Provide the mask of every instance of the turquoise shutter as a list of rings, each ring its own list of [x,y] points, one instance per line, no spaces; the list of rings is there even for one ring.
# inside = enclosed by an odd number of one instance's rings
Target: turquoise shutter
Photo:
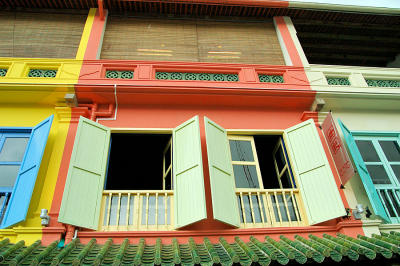
[[[68,173],[63,195],[58,221],[64,223],[73,225],[84,228],[97,229],[100,211],[102,195],[105,177],[110,140],[110,129],[81,116],[76,135]]]
[[[345,126],[341,120],[338,120],[339,125],[343,133],[346,143],[357,169],[359,175],[361,179],[375,214],[387,222],[392,222],[388,216],[385,211],[384,207],[377,192],[360,153],[350,130]]]
[[[25,220],[29,207],[32,194],[41,162],[53,119],[53,114],[33,128],[30,137],[28,144],[27,144],[23,160],[17,177],[13,189],[5,215],[2,222],[1,228],[5,228]]]
[[[204,181],[200,135],[199,119],[197,115],[182,124],[173,130],[173,169],[174,191],[174,202],[175,224],[175,228],[179,228],[207,218],[205,199]]]
[[[310,224],[316,224],[339,217],[346,215],[345,209],[336,184],[328,161],[315,125],[312,118],[304,122],[285,130],[284,137],[286,141],[293,168],[305,207],[308,218]]]
[[[218,220],[236,227],[240,226],[239,210],[235,193],[235,185],[229,147],[226,130],[206,117],[204,117],[206,137],[208,162],[209,168],[211,192],[214,219]]]

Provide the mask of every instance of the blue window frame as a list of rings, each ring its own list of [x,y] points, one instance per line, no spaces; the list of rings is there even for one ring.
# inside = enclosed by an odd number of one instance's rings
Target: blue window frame
[[[400,223],[400,139],[398,133],[394,133],[352,132],[356,144],[369,174],[369,176],[388,217],[392,223]]]
[[[0,208],[1,229],[9,227],[25,220],[26,218],[37,176],[50,131],[53,119],[53,114],[32,128],[0,128]]]
[[[30,137],[30,129],[26,130],[3,130],[3,133],[0,129],[0,223],[1,223],[8,205],[9,200],[23,159],[28,141]]]

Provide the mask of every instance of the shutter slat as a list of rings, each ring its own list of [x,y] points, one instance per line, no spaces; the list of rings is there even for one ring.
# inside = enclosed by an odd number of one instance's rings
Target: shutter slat
[[[207,153],[209,169],[212,200],[213,211],[214,219],[218,220],[236,227],[240,227],[240,221],[239,212],[235,190],[235,184],[228,140],[226,130],[206,117],[204,119],[205,125],[207,148]]]
[[[76,54],[82,35],[83,29],[85,24],[86,16],[79,14],[60,14],[42,13],[14,12],[2,11],[0,14],[0,33],[2,37],[0,44],[0,57],[7,57],[44,58],[75,58]]]
[[[308,219],[310,224],[316,224],[346,215],[346,212],[327,158],[313,120],[311,119],[294,126],[284,131],[284,137],[287,143],[288,151],[291,156],[294,172],[297,177],[299,187],[307,212]]]
[[[207,218],[205,199],[204,181],[201,146],[199,120],[198,115],[182,124],[173,130],[173,158],[174,196],[175,228],[179,228]]]
[[[275,29],[272,21],[259,23],[251,22],[233,22],[189,20],[170,20],[126,18],[121,18],[110,16],[108,20],[102,48],[101,59],[110,59],[145,60],[176,61],[230,63],[264,64],[273,65],[285,65]]]
[[[110,129],[83,117],[80,118],[72,154],[61,206],[58,221],[61,222],[85,228],[97,229],[100,212],[102,195],[105,177],[110,139]]]

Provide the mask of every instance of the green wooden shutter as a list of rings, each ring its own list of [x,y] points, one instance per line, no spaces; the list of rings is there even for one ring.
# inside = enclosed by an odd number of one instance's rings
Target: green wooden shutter
[[[226,130],[206,117],[204,117],[206,137],[208,162],[209,168],[211,192],[212,196],[213,215],[215,219],[239,228],[240,222],[239,213],[235,191],[235,184],[233,175],[233,171],[229,149],[229,142],[228,142]]]
[[[207,218],[205,198],[204,182],[202,158],[199,120],[198,115],[182,124],[173,130],[173,168],[174,190],[174,202],[175,224],[175,228],[179,228]]]
[[[378,194],[373,183],[366,166],[363,160],[352,134],[349,129],[345,126],[341,120],[338,120],[339,125],[343,133],[346,143],[357,169],[359,175],[362,181],[364,187],[369,199],[375,214],[390,224],[391,221],[386,212]]]
[[[306,210],[308,218],[310,224],[316,224],[339,217],[346,215],[346,212],[325,153],[321,141],[312,118],[304,122],[285,130],[284,135],[292,162],[297,181]]]
[[[61,207],[58,221],[64,223],[86,228],[97,229],[100,211],[102,194],[106,170],[110,138],[110,129],[106,127],[80,116],[80,119],[76,135],[67,178],[63,195]]]

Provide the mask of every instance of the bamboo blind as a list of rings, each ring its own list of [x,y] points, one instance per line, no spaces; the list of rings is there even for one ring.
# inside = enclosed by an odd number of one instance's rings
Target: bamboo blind
[[[284,61],[273,23],[269,22],[214,22],[198,20],[169,20],[109,17],[106,32],[104,38],[101,59],[110,59],[152,60],[171,61],[214,62],[225,63],[248,63],[265,64],[284,65]]]
[[[55,58],[75,58],[83,31],[86,15],[70,14],[30,13],[22,12],[0,12],[0,57]]]

